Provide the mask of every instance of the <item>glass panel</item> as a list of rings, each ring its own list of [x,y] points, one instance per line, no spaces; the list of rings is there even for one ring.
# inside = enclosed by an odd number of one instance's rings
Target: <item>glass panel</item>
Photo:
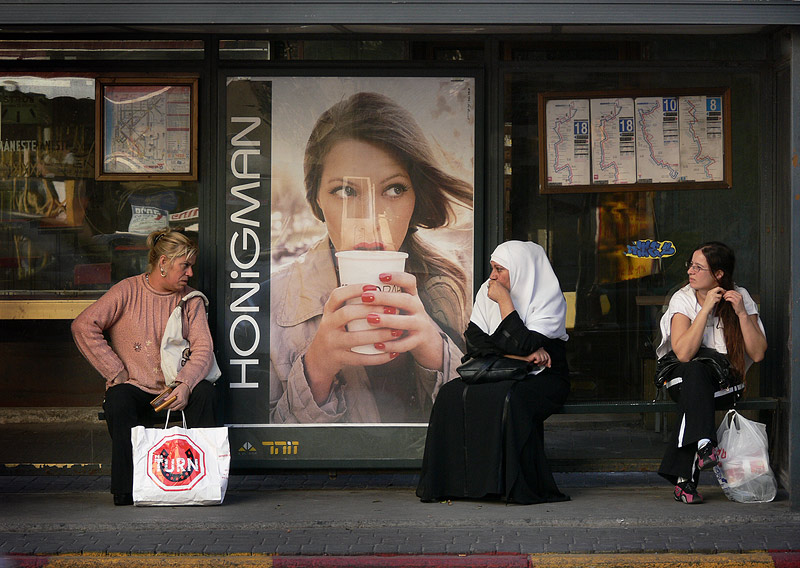
[[[178,41],[164,40],[47,40],[37,39],[36,41],[22,40],[10,40],[0,41],[0,60],[103,60],[107,59],[122,60],[155,60],[200,59],[204,58],[204,42],[200,40],[182,40]]]
[[[0,297],[38,299],[57,297],[77,298],[98,296],[115,282],[143,271],[146,265],[145,237],[150,231],[167,225],[184,226],[196,236],[198,216],[197,184],[193,182],[121,181],[95,182],[95,79],[87,76],[0,76],[0,253]],[[9,318],[8,305],[0,301],[3,318]],[[63,313],[51,313],[42,317],[63,317]]]
[[[251,40],[225,39],[219,41],[220,59],[225,60],[399,60],[483,61],[483,43],[445,42],[416,42],[371,40],[353,41],[331,40],[294,40],[290,41],[268,40]]]
[[[384,41],[380,40],[366,41],[315,41],[302,41],[302,59],[307,60],[402,60],[407,58],[407,43],[403,41]]]
[[[226,39],[219,42],[219,55],[221,60],[231,60],[235,59],[246,60],[271,60],[271,42],[267,40],[238,40]]]
[[[484,46],[483,42],[411,42],[410,48],[412,55],[411,59],[418,60],[457,61],[474,61],[479,62],[483,60],[484,54]]]
[[[652,381],[658,325],[665,298],[687,279],[684,264],[694,247],[707,240],[720,240],[732,246],[738,258],[735,279],[757,297],[759,293],[760,155],[750,149],[760,147],[759,114],[759,76],[755,73],[710,72],[685,68],[677,75],[668,71],[615,73],[583,70],[512,73],[505,75],[505,132],[506,238],[538,241],[547,249],[570,305],[570,362],[574,376],[572,398],[594,400],[646,400],[655,397]],[[540,195],[537,191],[539,170],[539,138],[538,93],[548,91],[590,91],[724,86],[731,87],[733,115],[733,189]],[[638,240],[672,241],[678,254],[659,260],[626,257],[627,247]]]

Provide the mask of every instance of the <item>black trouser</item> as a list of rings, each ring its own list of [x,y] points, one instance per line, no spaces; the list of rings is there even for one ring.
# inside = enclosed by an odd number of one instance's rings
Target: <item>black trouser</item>
[[[676,426],[661,463],[658,473],[674,484],[679,476],[698,482],[699,473],[695,465],[697,441],[708,438],[715,447],[717,443],[716,436],[715,410],[731,408],[735,400],[735,394],[729,394],[715,398],[715,393],[719,388],[719,382],[709,366],[699,361],[689,361],[676,366],[666,382],[679,378],[683,380],[668,388],[669,395],[678,405],[678,413]]]
[[[151,426],[166,420],[166,412],[156,413],[150,403],[156,396],[129,384],[119,384],[107,389],[103,406],[108,429],[112,439],[111,494],[131,494],[133,483],[133,463],[131,437],[131,428],[140,425]],[[191,392],[187,406],[184,411],[188,427],[213,427],[217,425],[216,414],[216,395],[213,383],[203,380]]]

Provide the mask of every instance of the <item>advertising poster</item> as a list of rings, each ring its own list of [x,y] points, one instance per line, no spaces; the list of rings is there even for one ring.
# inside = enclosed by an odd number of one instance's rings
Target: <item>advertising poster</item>
[[[438,389],[454,377],[464,350],[463,333],[470,316],[473,266],[473,190],[475,182],[475,80],[471,78],[430,77],[305,77],[230,77],[226,86],[226,294],[224,363],[230,366],[226,414],[230,422],[233,464],[263,467],[309,467],[337,464],[411,464],[421,458],[427,420]]]

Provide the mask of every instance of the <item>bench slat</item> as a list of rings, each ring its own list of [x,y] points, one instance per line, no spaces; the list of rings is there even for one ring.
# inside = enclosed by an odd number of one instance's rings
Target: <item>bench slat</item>
[[[613,402],[566,402],[560,413],[565,414],[625,413],[669,412],[677,410],[677,404],[671,401],[617,401]],[[766,398],[756,398],[744,399],[737,402],[735,408],[739,410],[776,410],[779,402],[777,398],[764,397]]]
[[[675,411],[678,405],[671,401],[615,401],[613,402],[566,402],[559,413],[564,414],[636,413],[665,412]],[[776,398],[766,397],[764,398],[751,398],[738,401],[734,407],[738,410],[776,410],[780,401]],[[105,420],[104,412],[100,411],[97,416],[100,421]]]

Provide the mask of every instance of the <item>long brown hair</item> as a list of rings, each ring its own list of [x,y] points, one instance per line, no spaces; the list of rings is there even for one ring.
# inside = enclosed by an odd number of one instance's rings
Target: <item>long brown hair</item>
[[[419,282],[425,283],[431,275],[441,274],[450,276],[463,298],[467,297],[465,273],[460,267],[429,244],[424,242],[417,233],[418,228],[433,229],[446,226],[454,220],[452,201],[472,209],[473,201],[473,185],[443,171],[437,164],[429,144],[421,128],[409,112],[390,98],[378,93],[359,92],[333,105],[318,118],[307,143],[304,159],[304,177],[307,200],[316,218],[324,222],[324,214],[317,201],[325,159],[336,143],[346,140],[358,140],[377,146],[392,155],[408,171],[415,192],[416,202],[409,224],[407,235],[400,249],[409,253],[407,270],[415,274]],[[429,303],[422,293],[423,304]]]
[[[732,365],[743,377],[745,372],[744,341],[738,317],[735,312],[731,303],[725,300],[721,300],[716,307],[716,314],[723,323],[723,333],[727,350],[727,356]],[[720,287],[726,290],[734,289],[733,275],[735,266],[735,256],[733,250],[722,242],[712,241],[703,244],[697,248],[705,257],[710,273]],[[719,270],[723,273],[718,280],[716,275]]]

